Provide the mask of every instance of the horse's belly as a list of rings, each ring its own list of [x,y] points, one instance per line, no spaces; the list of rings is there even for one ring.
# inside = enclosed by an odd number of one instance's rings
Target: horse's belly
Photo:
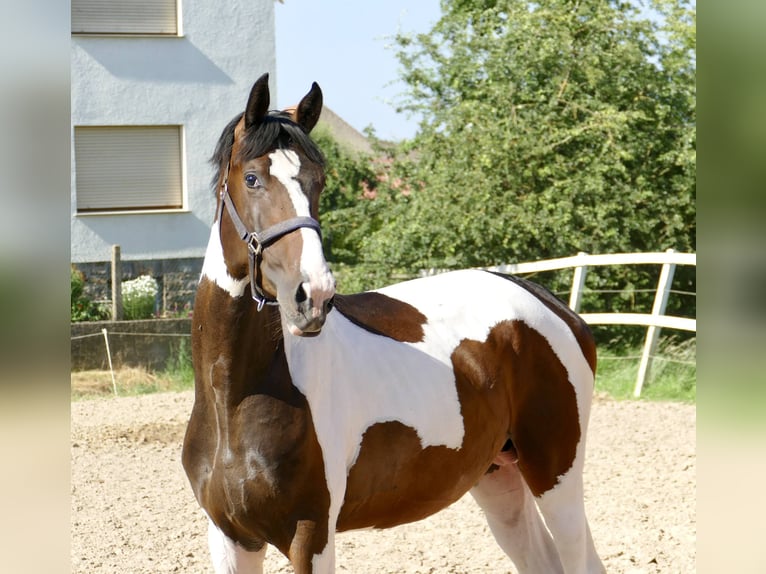
[[[370,527],[384,528],[419,520],[439,511],[456,501],[475,484],[488,468],[497,449],[495,440],[488,435],[484,441],[469,448],[454,449],[443,446],[431,446],[423,447],[414,429],[395,421],[374,424],[365,431],[358,457],[349,472],[343,505],[338,522],[338,531]]]

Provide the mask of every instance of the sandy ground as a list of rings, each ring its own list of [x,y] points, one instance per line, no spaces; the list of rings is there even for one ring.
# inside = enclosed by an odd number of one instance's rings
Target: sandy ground
[[[192,402],[191,392],[81,401],[72,404],[71,447],[72,476],[71,487],[71,570],[76,573],[107,573],[210,572],[206,538],[207,522],[195,501],[180,464],[181,441]],[[585,475],[586,506],[596,546],[609,573],[690,573],[695,571],[696,495],[695,406],[670,403],[620,402],[600,398],[593,406]],[[424,521],[384,531],[368,531],[340,534],[337,543],[337,568],[339,572],[370,573],[510,573],[516,570],[493,541],[479,509],[468,495],[449,508]],[[272,548],[266,558],[266,572],[293,572],[285,558]]]

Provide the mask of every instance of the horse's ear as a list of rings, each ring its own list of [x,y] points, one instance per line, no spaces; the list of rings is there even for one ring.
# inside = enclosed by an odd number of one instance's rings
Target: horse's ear
[[[259,124],[267,113],[270,101],[270,95],[268,83],[269,78],[269,74],[265,72],[254,84],[250,93],[245,113],[245,128],[248,129]]]
[[[298,105],[295,114],[295,120],[307,134],[315,127],[321,113],[323,102],[322,91],[317,83],[313,82],[310,91],[303,98]]]

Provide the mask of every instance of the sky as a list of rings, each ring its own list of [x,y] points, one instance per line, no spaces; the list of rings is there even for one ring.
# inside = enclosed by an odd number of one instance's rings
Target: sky
[[[412,137],[417,129],[417,119],[403,113],[397,114],[391,102],[404,91],[404,85],[397,81],[400,76],[392,39],[397,32],[421,33],[429,31],[440,16],[439,0],[368,0],[363,3],[344,0],[284,0],[284,3],[275,2],[276,33],[277,103],[280,109],[296,104],[309,90],[313,80],[322,88],[325,104],[358,131],[373,125],[377,137],[388,140],[399,140]]]

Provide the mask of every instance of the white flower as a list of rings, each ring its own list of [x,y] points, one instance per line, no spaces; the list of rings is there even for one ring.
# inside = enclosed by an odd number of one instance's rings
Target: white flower
[[[147,275],[143,275],[133,280],[126,281],[122,283],[122,291],[123,297],[148,298],[154,299],[156,297],[158,290],[158,286],[156,280],[152,277]]]
[[[145,275],[129,281],[125,281],[122,285],[122,290],[123,310],[126,319],[146,319],[151,318],[154,310],[155,301],[158,290],[158,286],[156,280],[150,276]]]

